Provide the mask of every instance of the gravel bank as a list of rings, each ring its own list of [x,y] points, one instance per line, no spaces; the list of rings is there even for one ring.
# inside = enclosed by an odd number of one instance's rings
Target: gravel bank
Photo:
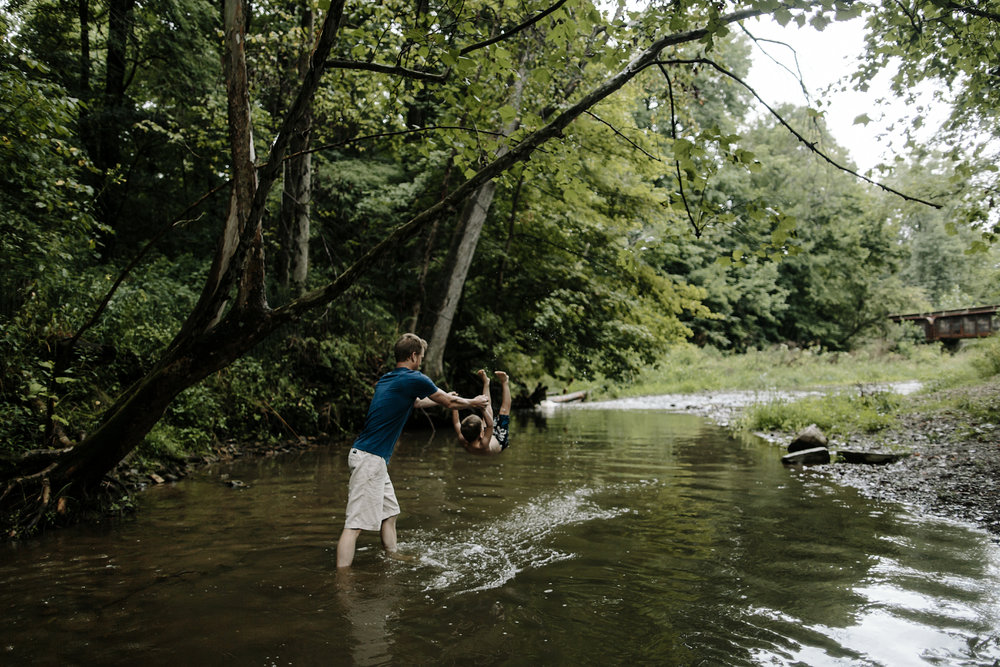
[[[832,439],[828,448],[878,452],[909,452],[909,456],[889,465],[857,465],[838,463],[810,467],[815,473],[828,475],[839,483],[855,487],[869,497],[894,501],[912,506],[918,512],[971,522],[980,526],[994,535],[1000,536],[1000,425],[960,409],[937,407],[943,398],[961,400],[966,398],[992,404],[991,415],[1000,414],[1000,379],[983,385],[954,389],[932,395],[914,395],[909,398],[904,412],[898,415],[898,426],[875,434],[853,434],[845,438]],[[794,434],[761,434],[784,447]],[[732,418],[731,411],[726,408],[721,416],[726,423]]]

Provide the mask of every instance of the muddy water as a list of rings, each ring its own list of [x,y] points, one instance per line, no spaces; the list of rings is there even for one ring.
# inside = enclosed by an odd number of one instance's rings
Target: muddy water
[[[342,523],[347,477],[345,450],[332,448],[221,468],[144,494],[138,519],[113,528],[67,530],[0,551],[0,665],[405,665],[418,664],[993,665],[1000,655],[1000,548],[986,535],[967,526],[914,516],[903,507],[869,502],[806,471],[783,470],[776,447],[755,439],[735,440],[697,416],[607,406],[603,409],[558,408],[550,413],[515,418],[512,449],[493,459],[468,457],[445,433],[406,435],[390,467],[404,512],[399,521],[400,546],[410,560],[386,560],[374,535],[363,535],[351,574],[336,573],[333,545]],[[233,489],[219,476],[225,473],[247,486]]]

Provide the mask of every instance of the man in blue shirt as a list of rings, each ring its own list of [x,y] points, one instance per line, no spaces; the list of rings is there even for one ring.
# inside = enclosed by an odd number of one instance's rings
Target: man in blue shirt
[[[354,442],[349,454],[348,463],[351,472],[345,525],[337,545],[337,568],[345,568],[352,564],[359,534],[363,530],[380,530],[383,547],[391,553],[397,550],[395,525],[399,507],[387,469],[394,447],[413,408],[440,405],[447,408],[485,408],[490,399],[484,395],[466,399],[439,389],[432,380],[418,370],[423,360],[427,343],[414,334],[406,333],[395,344],[396,367],[381,377],[376,386],[363,429]]]

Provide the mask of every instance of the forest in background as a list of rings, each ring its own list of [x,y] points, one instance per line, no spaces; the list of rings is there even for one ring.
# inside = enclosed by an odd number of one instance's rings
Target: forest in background
[[[889,8],[857,2],[653,3],[641,9],[583,1],[314,3],[285,0],[215,3],[200,0],[9,0],[0,9],[4,37],[0,53],[0,448],[11,461],[27,453],[43,463],[5,466],[5,497],[38,495],[46,512],[58,512],[47,478],[63,467],[68,481],[82,463],[61,464],[96,438],[137,441],[93,467],[99,481],[116,458],[182,457],[221,441],[350,434],[361,424],[374,381],[386,368],[393,339],[414,330],[431,342],[425,369],[444,388],[469,393],[475,368],[506,369],[524,394],[540,383],[563,385],[593,377],[624,384],[684,341],[734,354],[778,345],[844,352],[876,339],[912,341],[916,331],[889,325],[887,314],[1000,303],[995,234],[998,15],[991,3],[911,2]],[[899,96],[924,80],[942,82],[954,112],[933,146],[917,145],[875,174],[858,176],[817,109],[784,107],[756,115],[753,91],[742,85],[754,43],[737,18],[766,12],[790,27],[865,15],[870,37],[856,83],[889,66]],[[109,422],[149,400],[150,424],[111,433]]]

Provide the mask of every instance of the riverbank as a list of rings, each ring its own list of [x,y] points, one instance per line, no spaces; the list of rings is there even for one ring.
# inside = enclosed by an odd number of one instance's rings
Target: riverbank
[[[841,449],[909,454],[897,462],[884,465],[862,465],[835,463],[807,467],[807,474],[826,475],[838,483],[854,487],[868,497],[911,505],[917,512],[971,522],[1000,537],[1000,425],[996,417],[1000,412],[1000,379],[995,378],[984,383],[925,393],[907,395],[896,412],[893,425],[874,433],[853,432],[830,438],[830,451]],[[727,400],[713,406],[710,396],[698,410],[712,420],[736,430],[740,408]],[[784,448],[796,434],[789,432],[767,432],[760,435]]]
[[[911,393],[915,386],[895,383],[894,390],[902,395],[890,426],[873,433],[856,431],[830,436],[830,451],[841,449],[909,454],[896,463],[881,465],[830,464],[807,467],[806,474],[826,475],[838,483],[854,487],[868,497],[908,504],[919,512],[971,522],[1000,537],[1000,417],[1000,376],[989,381],[964,385],[930,393]],[[158,483],[176,481],[203,465],[250,456],[269,456],[328,443],[328,437],[279,443],[218,443],[210,454],[181,461],[165,461],[153,471],[142,471],[123,465],[118,478],[133,491]],[[701,415],[736,432],[743,428],[741,418],[750,406],[778,399],[787,401],[824,392],[799,390],[784,392],[771,390],[698,392],[654,397],[659,410],[665,402],[673,410]],[[758,434],[775,444],[778,457],[796,433],[772,431]],[[641,408],[650,397],[638,396],[611,400],[617,407]]]

